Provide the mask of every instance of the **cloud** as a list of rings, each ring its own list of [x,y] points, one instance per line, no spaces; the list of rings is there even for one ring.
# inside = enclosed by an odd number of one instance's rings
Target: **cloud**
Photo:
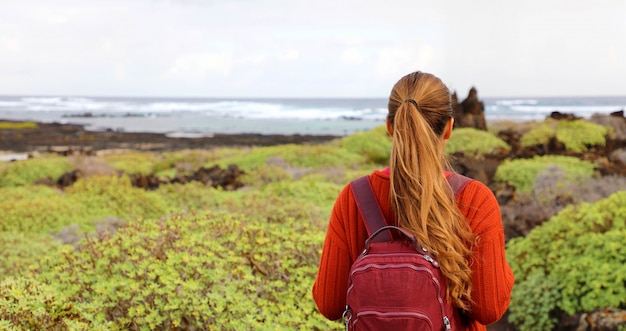
[[[436,57],[437,51],[433,46],[425,45],[415,49],[396,47],[383,49],[378,52],[377,60],[375,67],[377,72],[381,75],[388,77],[398,77],[411,71],[418,70],[429,70],[429,68],[433,67]]]
[[[204,79],[210,74],[216,73],[225,77],[229,76],[233,64],[232,55],[230,52],[221,52],[217,53],[211,52],[206,52],[204,53],[194,53],[182,55],[177,58],[162,78],[166,80],[173,80],[196,81]]]
[[[279,53],[278,56],[279,59],[282,60],[290,61],[298,59],[300,56],[299,50],[291,49],[290,50],[286,50],[282,52]]]
[[[19,39],[14,37],[3,37],[1,38],[0,39],[0,49],[7,52],[18,52],[22,50],[21,43]]]
[[[58,0],[30,0],[26,1],[4,1],[0,15],[0,77],[11,77],[0,81],[2,92],[19,94],[85,93],[90,95],[136,93],[180,95],[209,93],[213,95],[338,96],[343,93],[353,96],[379,95],[401,76],[413,70],[430,71],[461,91],[474,84],[485,95],[623,94],[621,81],[626,74],[626,45],[621,37],[626,34],[626,21],[622,19],[626,4],[622,0],[554,2],[531,0],[521,3],[505,3],[491,0],[480,6],[465,1],[437,2],[399,0],[392,6],[379,0],[318,1],[303,3],[285,0],[241,0],[227,1],[205,0]],[[596,79],[591,85],[578,74],[582,68]],[[306,76],[306,86],[293,82]]]
[[[340,56],[342,62],[353,65],[360,65],[365,63],[366,61],[366,57],[362,52],[355,48],[350,48],[343,51]]]
[[[81,10],[67,6],[56,6],[46,7],[40,6],[31,14],[34,19],[43,22],[50,24],[64,24],[81,14]]]

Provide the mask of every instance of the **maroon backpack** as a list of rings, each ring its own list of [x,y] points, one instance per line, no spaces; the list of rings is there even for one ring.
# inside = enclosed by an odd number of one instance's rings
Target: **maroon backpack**
[[[440,271],[438,262],[420,245],[412,234],[398,227],[387,225],[373,192],[368,175],[350,182],[361,215],[365,222],[369,237],[365,243],[365,249],[352,266],[350,270],[346,308],[343,314],[343,320],[347,330],[459,330],[464,327],[460,314],[446,298],[447,281]],[[448,180],[456,197],[472,179],[452,172]]]

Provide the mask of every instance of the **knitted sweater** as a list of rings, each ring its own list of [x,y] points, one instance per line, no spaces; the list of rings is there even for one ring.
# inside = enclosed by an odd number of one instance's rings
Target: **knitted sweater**
[[[485,185],[478,181],[471,181],[457,198],[457,205],[469,224],[472,231],[479,237],[474,247],[474,261],[471,265],[472,273],[472,291],[471,295],[473,302],[471,312],[468,316],[470,320],[467,330],[486,330],[486,325],[496,322],[507,310],[514,281],[514,276],[506,260],[504,245],[504,237],[499,206],[492,192]],[[323,248],[319,269],[312,292],[319,311],[326,317],[332,320],[339,319],[345,307],[349,271],[353,263],[364,249],[364,243],[368,236],[364,223],[359,213],[349,185],[347,185],[338,196],[332,211]],[[388,171],[376,171],[370,175],[371,183],[382,211],[387,220],[395,219],[389,201],[390,182]]]

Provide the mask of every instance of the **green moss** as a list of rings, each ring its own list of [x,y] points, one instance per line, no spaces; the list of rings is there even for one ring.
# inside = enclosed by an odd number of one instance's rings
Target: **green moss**
[[[231,164],[236,164],[245,171],[252,171],[257,168],[267,165],[269,160],[278,158],[282,161],[286,162],[289,166],[316,169],[327,167],[354,167],[365,162],[364,156],[348,152],[344,149],[339,147],[328,145],[284,145],[256,148],[233,155],[229,157],[223,158],[218,161],[219,165],[225,167]]]
[[[71,205],[80,206],[81,210],[77,210],[77,216],[81,219],[89,219],[94,220],[109,217],[115,217],[127,220],[131,220],[138,217],[159,217],[166,214],[170,211],[170,205],[156,192],[148,191],[138,188],[132,187],[130,180],[127,176],[118,177],[114,176],[96,176],[81,180],[65,190]],[[84,222],[74,222],[82,225]]]
[[[162,159],[156,162],[152,167],[152,172],[158,177],[168,177],[172,178],[177,175],[189,175],[206,164],[214,162],[218,159],[215,151],[209,150],[181,150],[183,151],[165,152],[161,154]]]
[[[0,121],[0,130],[11,130],[30,129],[34,129],[38,128],[38,124],[34,122],[18,122]]]
[[[329,214],[338,194],[342,190],[342,185],[327,182],[319,175],[317,176],[310,176],[298,181],[283,181],[269,184],[260,191],[266,201],[272,201],[275,205],[280,204],[280,201],[284,201],[283,210],[293,212],[293,214],[286,216],[298,219],[303,218],[309,221],[315,210],[319,210],[322,214],[317,218],[321,221],[327,221]],[[267,213],[268,216],[274,213]],[[289,204],[289,206],[284,205]]]
[[[81,205],[76,206],[63,195],[60,191],[44,186],[26,186],[22,187],[12,187],[0,189],[0,214],[2,214],[0,225],[0,231],[19,232],[33,234],[46,234],[55,229],[59,229],[73,221],[72,210],[83,210]]]
[[[71,224],[77,224],[82,231],[93,231],[96,222],[107,217],[112,217],[130,220],[139,217],[160,217],[170,212],[170,206],[168,201],[155,192],[151,192],[132,187],[128,177],[91,177],[79,180],[64,192],[43,186],[29,186],[0,189],[0,212],[3,216],[0,223],[0,231],[13,231],[37,234],[49,234]]]
[[[28,234],[21,232],[6,232],[2,231],[0,234],[0,281],[7,277],[13,276],[26,275],[29,271],[31,266],[34,265],[47,254],[51,253],[57,250],[60,246],[50,235],[44,235]]]
[[[128,174],[133,174],[148,175],[153,173],[154,166],[160,162],[161,158],[157,154],[145,152],[130,151],[124,153],[107,155],[103,157],[103,160],[116,169],[124,172]]]
[[[507,255],[516,278],[510,310],[510,319],[523,330],[550,330],[557,322],[549,314],[557,308],[573,316],[577,312],[592,311],[597,309],[626,307],[626,289],[624,285],[624,276],[626,272],[626,255],[622,244],[626,236],[626,191],[622,191],[594,204],[584,204],[568,207],[542,225],[533,229],[527,237],[512,239],[507,246]]]
[[[73,169],[73,164],[67,158],[51,155],[46,155],[41,157],[20,161],[13,162],[0,165],[0,187],[9,187],[29,184],[41,179],[50,179],[54,181],[58,180],[63,174]]]
[[[494,181],[508,182],[516,187],[519,192],[529,192],[533,184],[543,171],[550,166],[556,166],[564,170],[566,179],[570,181],[575,181],[578,179],[590,177],[593,173],[594,167],[593,163],[573,157],[552,155],[545,156],[536,156],[531,159],[524,159],[506,160],[498,167],[494,177]]]
[[[501,139],[490,133],[472,128],[458,128],[453,130],[452,134],[446,145],[445,151],[449,154],[453,154],[457,152],[461,152],[467,156],[475,156],[483,154],[492,153],[499,149],[507,151],[510,150],[510,146]]]
[[[391,138],[387,132],[386,126],[383,125],[366,132],[359,132],[343,138],[338,141],[338,145],[351,153],[365,156],[367,160],[376,164],[387,164],[389,160],[391,148]]]
[[[192,182],[184,184],[173,184],[161,185],[158,191],[154,192],[165,201],[167,205],[171,206],[172,211],[179,213],[190,211],[191,212],[206,210],[210,210],[218,208],[223,205],[224,201],[237,194],[236,192],[228,192],[205,185],[199,182]]]

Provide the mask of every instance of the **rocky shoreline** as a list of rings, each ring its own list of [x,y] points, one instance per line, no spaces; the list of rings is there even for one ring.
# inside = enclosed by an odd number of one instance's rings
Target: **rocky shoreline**
[[[36,123],[35,127],[31,127],[16,129],[0,129],[0,152],[5,154],[54,152],[64,154],[71,154],[76,153],[89,155],[101,150],[120,149],[129,149],[156,152],[189,149],[208,149],[218,147],[253,146],[268,146],[286,144],[323,143],[338,138],[338,136],[326,135],[273,135],[251,134],[217,134],[210,136],[194,138],[180,137],[169,137],[164,134],[155,133],[121,132],[112,130],[102,131],[87,131],[83,125],[52,123]],[[8,123],[17,122],[0,119],[0,121]]]

